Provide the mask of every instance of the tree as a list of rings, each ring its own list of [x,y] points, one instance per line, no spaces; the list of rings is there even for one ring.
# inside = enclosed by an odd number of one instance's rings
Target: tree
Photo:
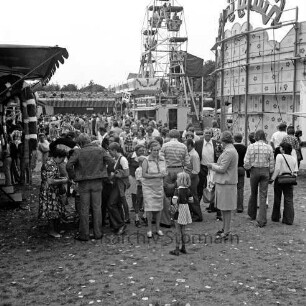
[[[42,85],[35,87],[35,90],[38,91],[48,91],[46,92],[55,91],[60,91],[61,88],[59,84],[54,84],[53,83],[43,86]]]
[[[63,85],[61,89],[61,91],[68,91],[73,92],[78,91],[77,85],[73,84],[66,84],[68,85]]]
[[[211,97],[214,98],[215,96],[215,79],[214,75],[210,75],[215,69],[215,62],[211,60],[205,61],[202,69],[203,73],[203,91],[212,93],[211,94]],[[201,92],[202,88],[202,80],[200,77],[198,80],[197,78],[194,84],[194,91],[199,92]]]
[[[98,84],[95,84],[93,80],[90,80],[89,84],[88,85],[81,88],[80,91],[85,92],[103,92],[107,89],[103,86]]]

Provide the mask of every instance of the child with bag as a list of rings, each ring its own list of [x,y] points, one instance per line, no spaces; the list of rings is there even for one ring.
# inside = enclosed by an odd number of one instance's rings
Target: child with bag
[[[176,234],[176,249],[170,252],[171,255],[177,256],[181,253],[186,254],[185,239],[185,229],[187,224],[191,224],[192,220],[190,212],[188,203],[192,203],[193,199],[192,194],[189,188],[191,184],[190,176],[185,172],[181,172],[177,174],[177,187],[172,198],[172,203],[170,207],[170,211],[174,214],[173,218],[175,222]],[[179,249],[180,241],[182,241],[182,245],[181,249]]]

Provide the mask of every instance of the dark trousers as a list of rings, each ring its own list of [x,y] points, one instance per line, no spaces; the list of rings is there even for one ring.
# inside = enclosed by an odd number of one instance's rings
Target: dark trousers
[[[80,213],[79,234],[80,238],[84,240],[89,240],[89,212],[90,206],[92,207],[94,236],[97,239],[101,238],[102,234],[102,221],[101,204],[102,196],[101,198],[102,190],[102,182],[101,178],[96,180],[90,180],[82,181],[78,182],[79,187],[80,201]]]
[[[106,220],[105,220],[107,212],[107,207],[108,199],[109,199],[112,188],[112,185],[108,179],[103,179],[103,183],[102,198],[102,225],[104,225],[106,224]]]
[[[202,213],[198,197],[197,190],[198,185],[199,181],[199,176],[196,174],[190,174],[191,182],[190,190],[192,194],[194,200],[193,203],[189,203],[189,207],[192,217],[193,220],[196,221],[201,221],[203,220]]]
[[[244,189],[245,173],[245,169],[242,167],[238,167],[238,175],[237,192],[237,211],[243,211],[244,209],[243,203],[244,197]]]
[[[294,216],[293,195],[293,187],[292,185],[282,184],[278,184],[277,178],[274,183],[274,202],[271,220],[274,221],[278,222],[280,220],[281,216],[281,210],[280,212],[282,193],[284,196],[284,206],[282,222],[289,225],[292,225],[294,220]]]
[[[199,175],[199,181],[197,189],[198,199],[200,203],[202,198],[203,194],[203,190],[207,187],[207,180],[208,170],[207,166],[201,165]]]
[[[253,167],[252,169],[251,167],[250,181],[251,193],[248,205],[248,214],[251,219],[255,220],[257,215],[257,208],[258,188],[259,190],[259,214],[257,220],[260,226],[264,226],[267,222],[266,213],[266,203],[268,188],[270,174],[269,173],[269,168],[257,168]]]
[[[107,204],[107,207],[112,227],[116,230],[123,226],[125,224],[124,221],[124,215],[122,199],[120,195],[120,191],[118,186],[117,184],[113,184],[113,186],[111,190]]]

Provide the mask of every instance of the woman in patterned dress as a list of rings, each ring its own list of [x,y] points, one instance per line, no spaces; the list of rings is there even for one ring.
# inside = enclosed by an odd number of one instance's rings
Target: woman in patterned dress
[[[147,237],[152,239],[152,215],[154,212],[156,219],[156,234],[163,237],[163,232],[159,229],[160,224],[161,214],[163,207],[164,190],[163,185],[163,179],[167,174],[166,168],[166,164],[164,158],[159,156],[160,144],[156,141],[151,141],[149,144],[150,155],[143,160],[142,167],[142,174],[143,178],[142,183],[143,198],[144,208],[148,221],[148,228]]]
[[[63,214],[64,208],[60,199],[60,189],[61,185],[68,182],[68,178],[64,177],[60,177],[60,174],[58,165],[63,162],[66,156],[66,152],[64,150],[56,149],[52,153],[52,157],[49,157],[46,161],[42,166],[41,171],[41,185],[39,197],[39,203],[38,218],[43,220],[47,220],[49,225],[48,234],[52,237],[56,238],[60,238],[62,236],[55,230],[56,222]]]

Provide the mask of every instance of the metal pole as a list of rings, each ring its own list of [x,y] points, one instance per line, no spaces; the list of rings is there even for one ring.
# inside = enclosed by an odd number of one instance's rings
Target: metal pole
[[[246,33],[247,31],[246,38],[246,62],[245,71],[246,75],[245,80],[245,124],[244,131],[245,137],[244,135],[245,141],[245,145],[247,145],[248,139],[248,101],[249,81],[249,33],[248,33],[250,30],[250,8],[251,0],[248,0],[247,15],[247,28]]]
[[[200,112],[201,118],[203,114],[204,100],[204,78],[202,75],[201,82],[201,107]]]
[[[296,110],[296,99],[297,83],[296,85],[297,79],[297,61],[295,58],[294,63],[294,72],[293,91],[293,108],[292,110],[294,114]],[[299,28],[298,19],[298,7],[296,7],[296,20],[294,28],[295,30],[295,34],[294,53],[294,57],[297,57],[298,50],[298,32]],[[292,119],[292,123],[294,127],[296,117],[293,114]]]

